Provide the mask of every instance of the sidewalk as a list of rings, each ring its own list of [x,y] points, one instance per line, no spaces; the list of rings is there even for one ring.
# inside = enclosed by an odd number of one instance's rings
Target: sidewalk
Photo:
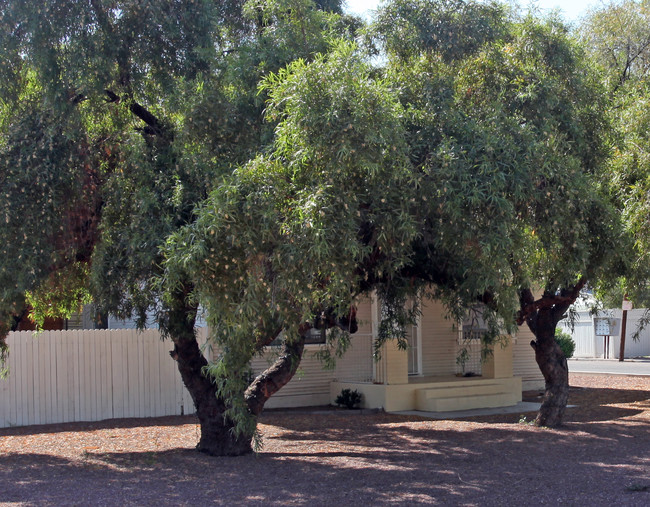
[[[650,376],[650,359],[626,359],[622,363],[615,359],[583,359],[580,358],[568,360],[569,372],[578,373],[592,373],[605,374],[628,375]]]

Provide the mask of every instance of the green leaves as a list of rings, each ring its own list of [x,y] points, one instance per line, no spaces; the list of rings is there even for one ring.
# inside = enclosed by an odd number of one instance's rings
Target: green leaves
[[[405,59],[424,53],[440,58],[446,63],[460,60],[478,50],[485,44],[501,38],[507,31],[505,6],[494,2],[480,3],[475,1],[455,0],[425,1],[408,1],[396,0],[388,3],[381,8],[372,28],[372,32],[389,54]]]
[[[83,306],[92,302],[92,297],[87,288],[90,268],[87,264],[73,263],[59,270],[52,273],[49,278],[34,291],[26,291],[26,301],[31,309],[29,317],[36,324],[38,329],[43,327],[46,318],[68,318],[75,312],[80,312]]]
[[[442,299],[456,318],[479,300],[488,302],[506,326],[514,322],[519,288],[540,285],[552,291],[580,276],[599,272],[616,237],[616,222],[593,176],[599,174],[604,154],[601,92],[563,27],[554,21],[511,18],[502,5],[461,1],[394,1],[383,7],[371,32],[386,54],[376,61],[351,41],[358,25],[337,13],[338,2],[327,2],[328,13],[308,1],[250,1],[242,12],[240,2],[93,2],[48,2],[45,6],[2,3],[3,75],[14,76],[18,85],[5,87],[0,148],[4,194],[0,196],[3,246],[2,311],[9,312],[61,267],[92,257],[92,288],[102,306],[123,317],[155,311],[164,332],[191,322],[199,302],[205,307],[223,356],[213,371],[222,396],[233,399],[230,416],[245,426],[241,395],[247,380],[247,361],[282,329],[287,343],[296,343],[305,327],[326,315],[346,315],[357,296],[376,292],[388,310],[383,325],[388,334],[409,319],[403,304],[429,294]],[[620,180],[640,190],[640,178],[631,175]],[[70,217],[85,218],[78,234]]]

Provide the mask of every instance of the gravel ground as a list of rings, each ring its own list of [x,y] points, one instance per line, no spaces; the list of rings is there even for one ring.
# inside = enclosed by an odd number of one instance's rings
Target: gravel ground
[[[199,436],[196,422],[191,416],[65,424],[23,428],[0,429],[0,505],[310,505],[506,505],[650,505],[650,377],[571,375],[571,403],[577,407],[567,409],[566,426],[554,430],[537,428],[519,420],[535,418],[533,414],[439,421],[380,413],[371,414],[343,411],[312,413],[307,411],[273,412],[263,415],[260,426],[265,445],[260,454],[235,458],[211,458],[192,450]],[[527,393],[527,397],[534,400],[539,393]]]

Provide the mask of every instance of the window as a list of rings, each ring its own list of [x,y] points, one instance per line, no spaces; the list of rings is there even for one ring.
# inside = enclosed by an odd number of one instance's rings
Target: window
[[[313,345],[326,344],[327,332],[326,328],[318,329],[312,328],[306,333],[305,340],[305,345]],[[281,333],[276,339],[271,342],[270,346],[281,346],[283,341],[283,333]]]

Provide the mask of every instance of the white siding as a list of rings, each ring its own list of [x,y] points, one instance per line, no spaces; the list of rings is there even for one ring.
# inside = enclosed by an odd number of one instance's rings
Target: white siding
[[[334,370],[324,370],[322,363],[313,356],[319,347],[315,345],[307,345],[298,371],[289,383],[282,388],[266,402],[265,407],[270,408],[304,406],[325,405],[329,403],[329,386],[334,377]],[[252,363],[253,370],[256,374],[267,368],[274,361],[274,351],[269,351],[263,357],[255,359]]]
[[[593,318],[588,311],[580,311],[577,316],[573,330],[571,330],[568,320],[562,321],[561,324],[565,331],[571,334],[576,346],[574,357],[595,358],[604,357],[604,338],[600,336],[596,337],[594,331]],[[650,356],[650,326],[640,332],[638,341],[631,339],[639,327],[639,322],[647,309],[636,309],[628,311],[627,318],[625,352],[625,358]],[[609,358],[618,358],[620,351],[620,336],[611,336],[609,346]],[[601,316],[611,316],[619,319],[623,316],[620,308],[613,310],[605,310]]]
[[[183,385],[175,363],[169,356],[170,342],[163,342],[155,329],[139,332],[132,330],[72,330],[68,331],[47,331],[35,336],[31,331],[10,333],[7,338],[10,351],[8,363],[10,374],[8,378],[0,381],[0,427],[79,421],[89,421],[127,417],[144,417],[192,413],[194,409],[191,398]],[[205,331],[199,330],[199,341],[205,341]]]
[[[373,366],[372,361],[372,330],[370,300],[364,300],[357,307],[357,318],[359,325],[359,329],[351,338],[350,346],[342,358],[337,358],[335,369],[325,369],[323,363],[315,356],[321,346],[315,345],[307,345],[298,371],[292,380],[267,401],[265,407],[270,408],[325,405],[329,403],[330,383],[336,379],[344,379],[348,381],[372,381]],[[270,365],[276,357],[277,351],[269,348],[262,357],[254,359],[252,366],[255,373],[259,373]]]
[[[373,376],[373,338],[372,325],[371,302],[369,299],[365,299],[357,305],[357,318],[359,326],[358,332],[351,336],[351,342],[350,346],[342,358],[336,360],[335,378],[340,381],[357,382],[372,382]]]
[[[513,344],[513,375],[521,377],[524,390],[540,389],[544,387],[544,379],[536,362],[535,357],[534,350],[529,343],[534,340],[534,336],[527,326],[520,326]]]
[[[423,376],[440,375],[454,375],[456,371],[456,363],[458,340],[458,328],[452,320],[445,318],[446,311],[440,302],[428,300],[423,303],[421,320],[420,321],[422,337],[422,372]]]

